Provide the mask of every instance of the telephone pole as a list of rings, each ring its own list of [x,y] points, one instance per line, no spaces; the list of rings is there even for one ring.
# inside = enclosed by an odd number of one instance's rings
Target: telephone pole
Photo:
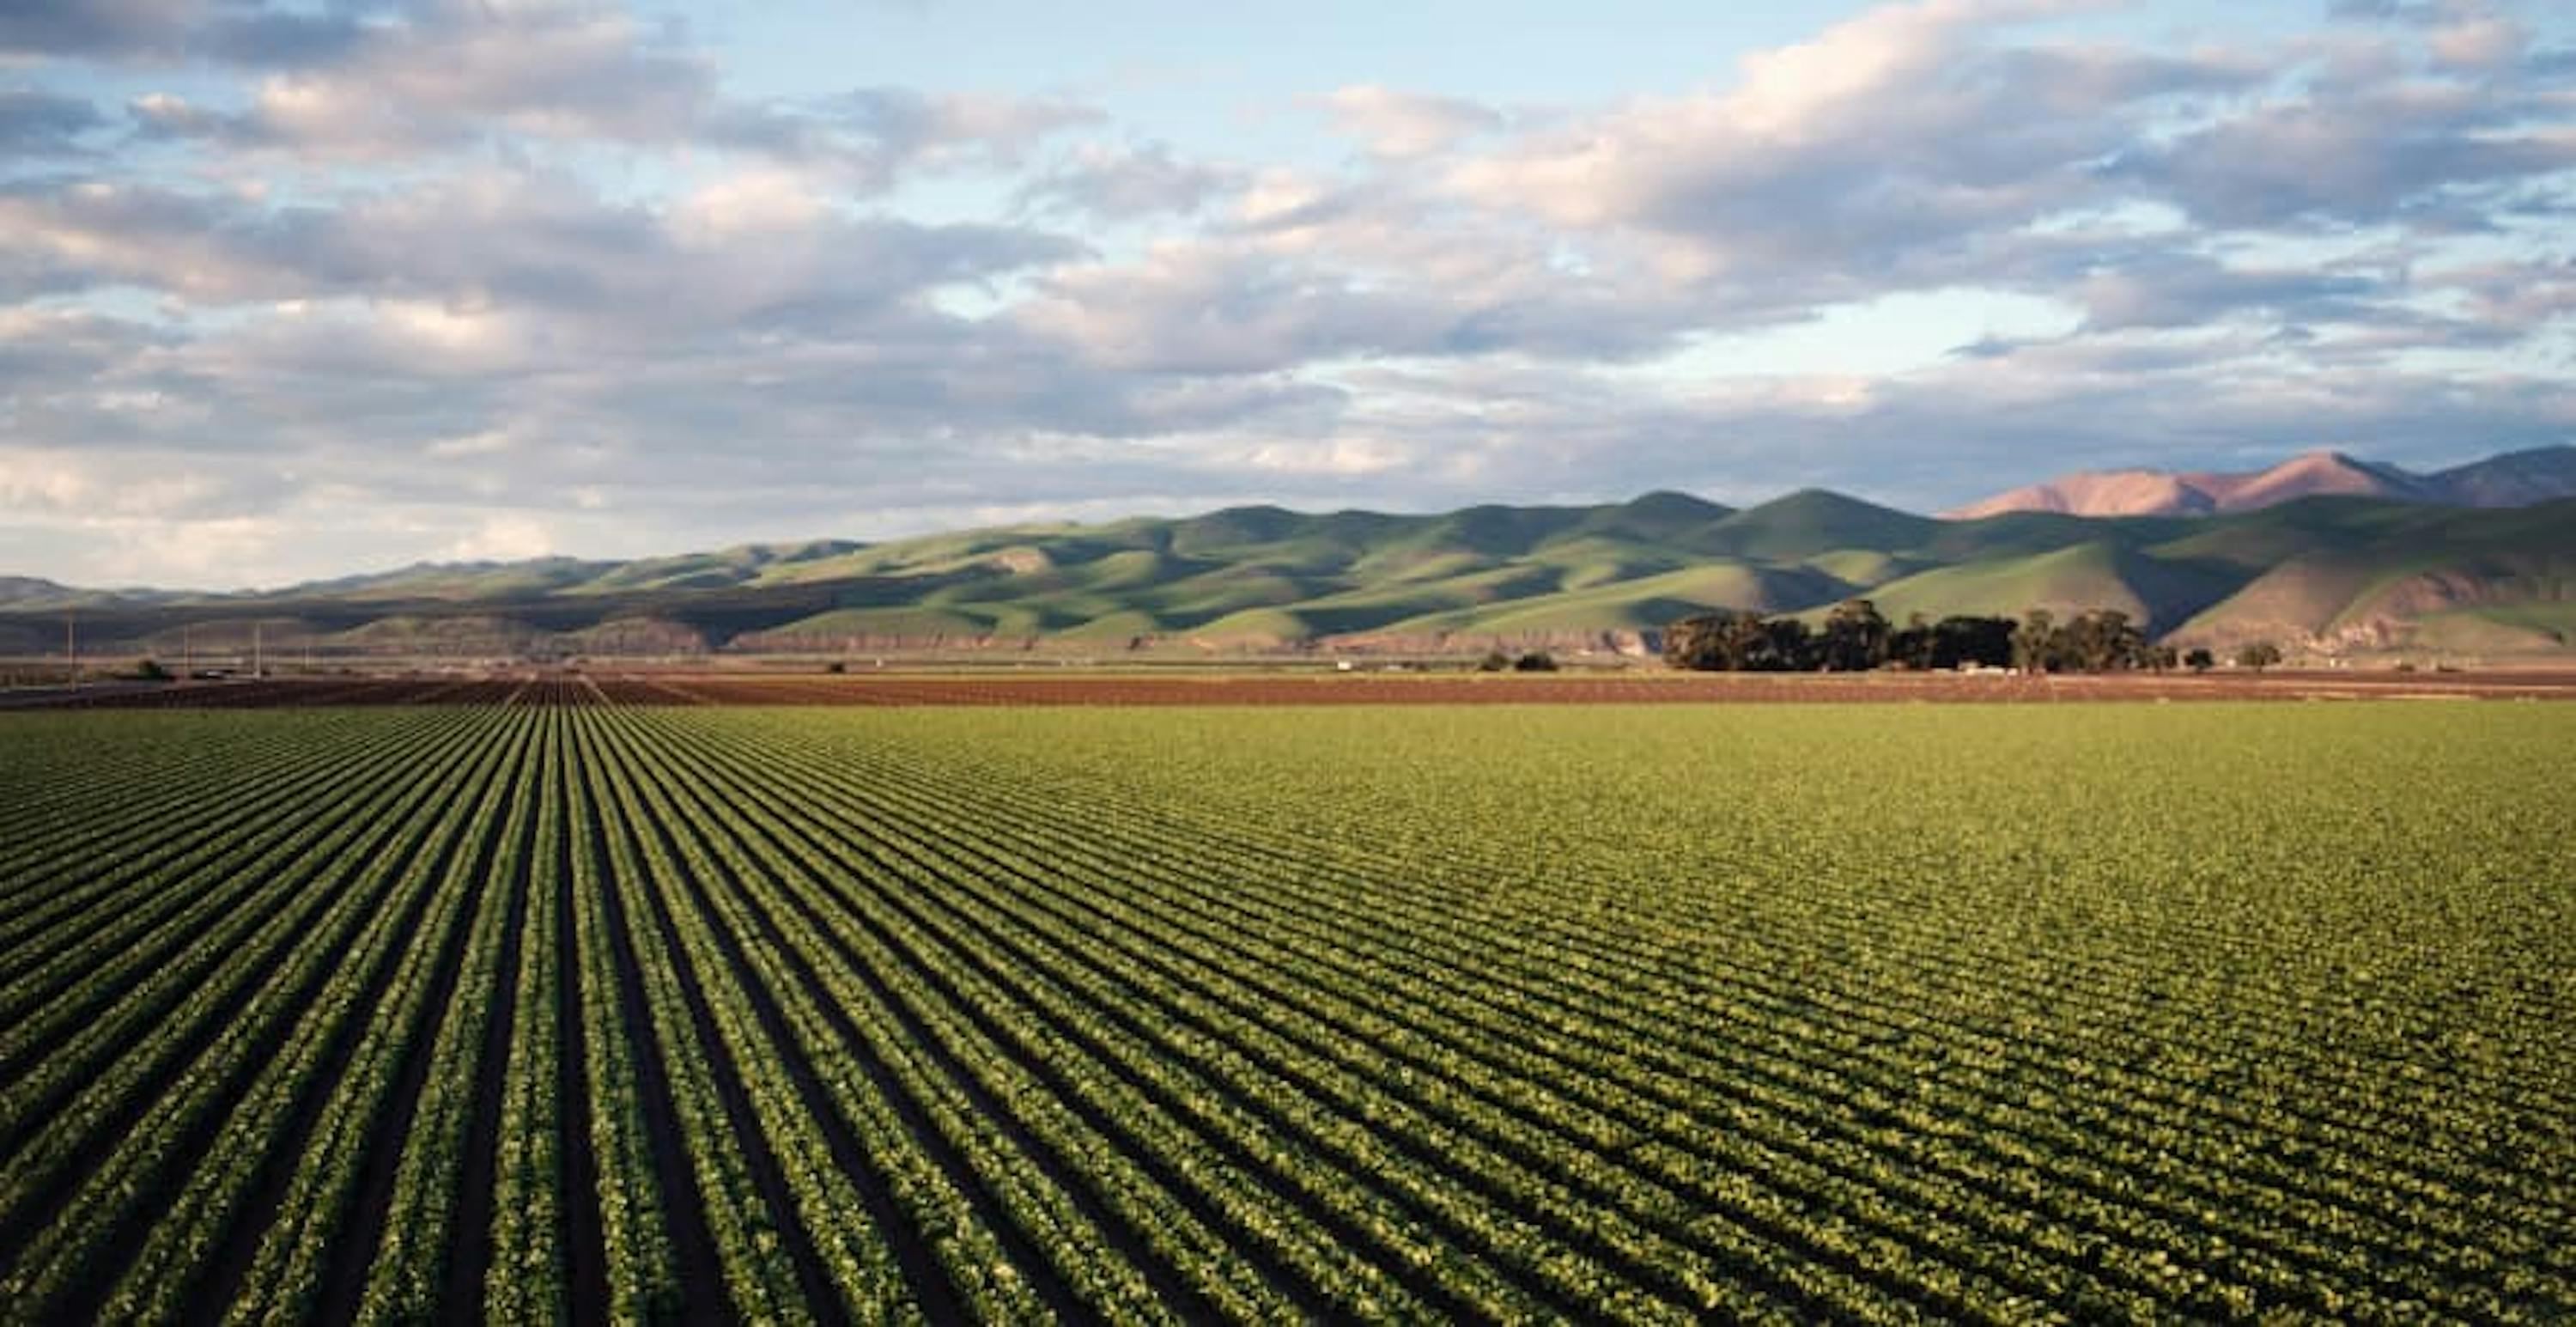
[[[77,652],[76,619],[76,608],[66,606],[65,612],[66,634],[66,658],[70,679],[70,685],[76,688],[80,685],[81,677]]]
[[[253,658],[253,680],[264,679],[264,661],[263,624],[255,621],[254,625]]]

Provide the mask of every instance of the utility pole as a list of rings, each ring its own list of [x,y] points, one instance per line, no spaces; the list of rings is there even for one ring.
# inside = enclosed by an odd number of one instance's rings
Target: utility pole
[[[76,609],[67,606],[65,610],[66,636],[66,659],[70,677],[70,685],[76,688],[80,685],[81,676],[77,652],[76,619]]]
[[[254,637],[253,680],[264,679],[264,662],[263,623],[254,621]]]
[[[193,664],[193,623],[183,623],[183,666],[180,681],[186,682],[194,679],[196,671]]]

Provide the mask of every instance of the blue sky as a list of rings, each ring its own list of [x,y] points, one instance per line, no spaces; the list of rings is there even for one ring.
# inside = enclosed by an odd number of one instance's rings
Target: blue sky
[[[632,555],[818,535],[876,537],[995,521],[1176,513],[1242,501],[1423,510],[1481,501],[1601,500],[1672,487],[1743,503],[1812,483],[1929,511],[2073,467],[2258,465],[2315,446],[2426,468],[2576,436],[2576,28],[2560,7],[2440,0],[2258,5],[1932,0],[1876,5],[1042,5],[905,0],[632,6],[597,0],[62,0],[0,11],[0,571],[93,584],[262,585],[430,559]]]

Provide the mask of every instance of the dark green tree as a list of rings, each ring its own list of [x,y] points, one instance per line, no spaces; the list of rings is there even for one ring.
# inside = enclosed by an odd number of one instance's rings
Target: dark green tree
[[[2235,660],[2238,665],[2260,672],[2283,661],[2283,653],[2277,645],[2267,640],[2246,644],[2236,652]]]
[[[1828,614],[1819,637],[1814,642],[1820,666],[1824,671],[1851,672],[1873,670],[1889,659],[1890,626],[1869,599],[1857,598],[1838,603]]]
[[[1887,662],[1902,668],[1919,671],[1935,668],[1935,628],[1924,613],[1918,611],[1909,614],[1905,625],[1890,631],[1886,650]]]
[[[1671,667],[1703,671],[1722,671],[1729,667],[1722,646],[1728,622],[1737,615],[1729,610],[1719,610],[1674,622],[1663,632],[1662,651],[1666,663]]]
[[[1932,667],[1954,670],[1964,665],[1999,668],[2009,666],[2014,662],[2017,626],[2011,618],[1959,615],[1942,618],[1933,628]]]
[[[2033,608],[2025,617],[2013,636],[2012,665],[2026,672],[2050,671],[2057,665],[2058,635],[2053,613],[2043,608]]]
[[[2142,667],[2147,647],[2143,634],[2130,622],[2126,612],[2114,609],[2101,609],[2078,614],[2054,634],[2052,645],[2056,665],[2094,673]]]

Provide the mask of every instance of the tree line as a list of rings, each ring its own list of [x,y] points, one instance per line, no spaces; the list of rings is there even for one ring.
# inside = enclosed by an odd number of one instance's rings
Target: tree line
[[[2096,609],[2061,620],[2046,609],[2034,609],[2024,618],[1951,614],[1935,621],[1914,613],[1902,627],[1891,624],[1867,598],[1837,604],[1816,627],[1799,618],[1724,609],[1675,622],[1663,633],[1663,658],[1674,667],[1708,671],[1797,672],[1848,672],[1893,667],[1924,671],[1971,667],[2016,668],[2028,672],[2099,672],[2129,670],[2209,669],[2217,660],[2205,647],[2185,652],[2154,642],[2120,609]],[[2240,648],[2235,662],[2258,670],[2280,662],[2281,651],[2266,642]]]

